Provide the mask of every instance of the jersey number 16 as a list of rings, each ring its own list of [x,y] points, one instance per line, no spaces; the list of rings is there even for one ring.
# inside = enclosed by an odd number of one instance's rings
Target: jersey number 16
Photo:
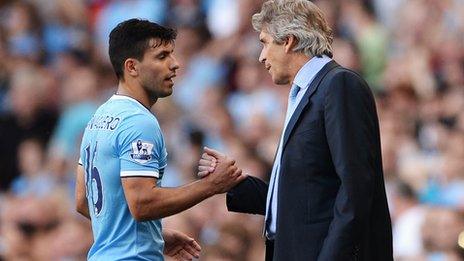
[[[86,152],[85,167],[86,177],[85,181],[86,185],[86,195],[88,199],[89,204],[93,206],[94,213],[97,218],[102,210],[103,200],[102,184],[99,172],[96,166],[94,166],[94,162],[96,155],[97,147],[97,143],[96,143],[92,153],[92,159],[90,156],[90,145],[86,147],[85,152]]]

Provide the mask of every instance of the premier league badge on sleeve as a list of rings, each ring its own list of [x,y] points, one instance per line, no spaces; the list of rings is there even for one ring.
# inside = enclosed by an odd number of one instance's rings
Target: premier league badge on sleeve
[[[154,145],[148,142],[147,142],[139,140],[132,142],[131,146],[132,148],[132,152],[130,155],[133,160],[142,164],[146,163],[150,160],[152,159],[152,152]]]

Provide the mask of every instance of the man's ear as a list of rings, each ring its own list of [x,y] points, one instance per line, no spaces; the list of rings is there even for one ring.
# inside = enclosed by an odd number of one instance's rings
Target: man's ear
[[[298,41],[294,35],[291,35],[287,37],[284,43],[285,52],[288,53],[293,50],[293,49],[296,45]]]
[[[133,58],[129,58],[125,60],[124,65],[124,72],[125,70],[127,74],[133,77],[137,77],[138,75],[138,64],[139,64],[138,60],[137,60]]]

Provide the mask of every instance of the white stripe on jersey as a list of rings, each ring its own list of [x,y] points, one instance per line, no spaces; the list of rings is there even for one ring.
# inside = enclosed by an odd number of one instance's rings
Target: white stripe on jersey
[[[159,178],[160,176],[158,171],[121,171],[120,173],[120,177],[132,177],[137,176],[146,177],[150,177]]]

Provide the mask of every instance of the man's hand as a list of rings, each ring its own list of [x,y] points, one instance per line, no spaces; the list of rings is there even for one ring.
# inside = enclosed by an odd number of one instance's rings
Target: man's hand
[[[165,243],[164,254],[177,260],[183,261],[186,260],[192,260],[195,256],[195,258],[199,258],[199,256],[201,249],[200,245],[192,238],[178,231],[170,229],[163,229],[163,236]]]
[[[214,157],[205,152],[202,155],[201,159],[199,160],[198,169],[198,174],[197,174],[199,178],[203,178],[210,174],[210,173],[214,172],[217,163],[217,159]],[[206,150],[210,148],[205,147],[204,149]]]
[[[208,171],[213,170],[212,174],[206,174],[205,181],[210,182],[212,185],[215,194],[225,193],[246,178],[246,175],[242,175],[242,170],[235,166],[235,160],[229,158],[225,155],[215,150],[205,147],[204,149],[205,153],[209,155],[209,160],[214,163],[208,163],[207,157],[206,155],[206,160],[202,158],[200,161],[200,166],[205,166],[205,164],[210,166],[209,168],[200,170],[201,171]],[[215,160],[211,159],[214,158]]]

